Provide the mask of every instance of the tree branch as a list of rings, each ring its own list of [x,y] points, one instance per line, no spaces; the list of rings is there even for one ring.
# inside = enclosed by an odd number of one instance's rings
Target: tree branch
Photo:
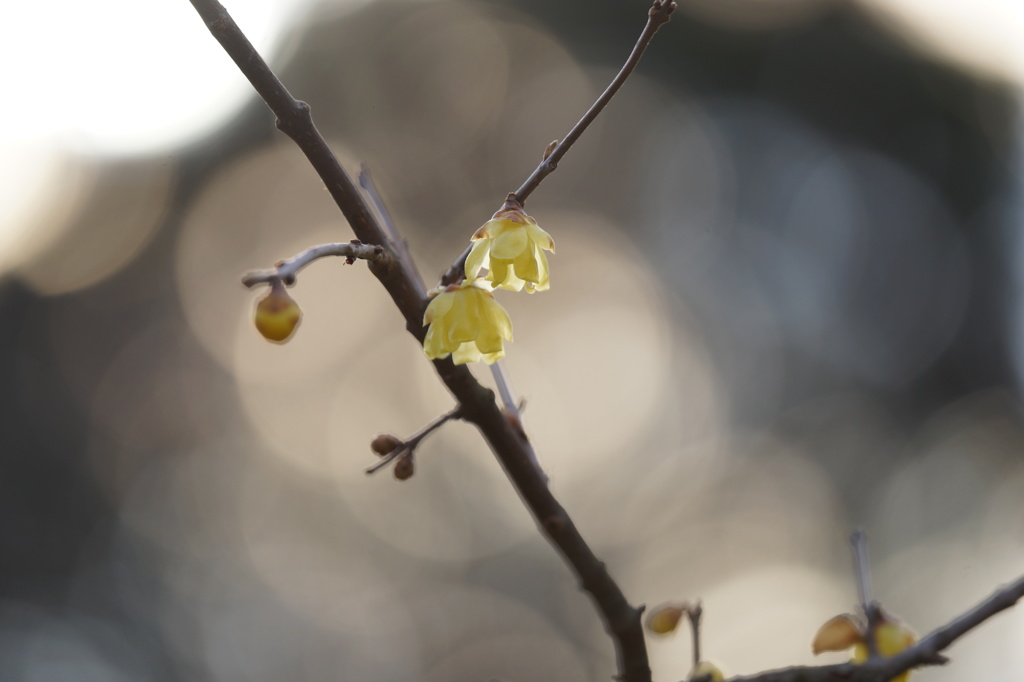
[[[551,152],[545,156],[540,164],[518,190],[514,193],[520,203],[524,203],[531,193],[536,189],[546,176],[553,172],[562,158],[601,112],[634,70],[646,48],[660,27],[669,22],[671,14],[676,8],[676,2],[669,0],[655,0],[650,9],[647,23],[627,60],[616,76],[605,90],[580,120]]]
[[[630,55],[616,76],[586,113],[560,142],[552,142],[545,151],[541,163],[513,195],[522,205],[547,176],[554,172],[559,162],[606,106],[632,73],[646,48],[659,28],[670,21],[671,14],[677,7],[676,2],[669,0],[654,0],[648,14],[648,20]],[[472,247],[467,247],[445,272],[441,275],[441,285],[447,285],[462,279],[465,263]]]
[[[1012,583],[1000,589],[990,597],[944,626],[937,629],[920,640],[917,644],[890,658],[876,658],[859,665],[849,663],[824,666],[800,666],[781,669],[748,676],[731,677],[727,682],[860,682],[885,682],[905,671],[918,666],[943,664],[949,660],[940,654],[955,641],[993,616],[1013,606],[1024,597],[1024,575]]]
[[[626,682],[650,682],[651,676],[641,622],[642,609],[631,606],[601,561],[592,552],[531,461],[532,447],[516,433],[495,402],[493,392],[479,385],[466,366],[455,366],[450,358],[434,361],[435,368],[462,408],[463,419],[477,425],[540,528],[573,570],[582,589],[589,593],[614,643],[620,679]],[[349,222],[357,238],[365,243],[386,245],[392,257],[387,263],[370,262],[370,271],[381,281],[405,318],[407,330],[422,344],[425,332],[421,321],[426,302],[411,263],[397,252],[370,209],[313,124],[309,106],[293,98],[255,50],[221,4],[215,0],[190,0],[211,32],[278,118],[278,128],[291,137],[305,154]]]
[[[357,259],[364,259],[372,262],[388,257],[383,247],[376,245],[369,245],[356,241],[340,243],[330,243],[311,247],[291,258],[278,262],[273,269],[253,271],[243,276],[242,283],[249,288],[262,283],[268,283],[279,278],[284,284],[292,285],[299,271],[320,258],[335,256],[345,257],[347,263],[352,263]]]

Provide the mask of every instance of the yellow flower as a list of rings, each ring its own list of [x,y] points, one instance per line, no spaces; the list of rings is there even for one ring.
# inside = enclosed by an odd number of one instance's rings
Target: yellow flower
[[[488,268],[487,279],[493,287],[519,291],[525,287],[528,293],[547,290],[549,286],[549,270],[545,250],[554,253],[555,247],[552,237],[538,226],[535,220],[526,214],[518,203],[510,198],[500,210],[486,223],[477,230],[472,239],[475,243],[466,261],[465,269],[467,278],[476,278],[482,268]]]
[[[841,651],[853,647],[854,651],[852,662],[860,664],[868,660],[869,654],[865,636],[865,627],[858,619],[848,614],[843,614],[833,618],[820,628],[812,644],[812,649],[815,654],[825,651]],[[882,658],[888,658],[896,655],[913,645],[916,641],[916,636],[908,627],[887,614],[882,613],[875,631],[875,637],[878,653]],[[909,675],[909,670],[889,680],[892,682],[906,682]]]
[[[875,638],[878,652],[881,657],[888,658],[896,655],[913,645],[917,641],[914,633],[906,626],[901,623],[883,617],[875,631]],[[853,663],[863,663],[868,659],[869,653],[866,643],[857,643],[854,648]],[[889,681],[891,682],[906,682],[911,671],[907,671]]]
[[[494,299],[486,284],[480,279],[471,282],[467,280],[450,286],[436,295],[426,308],[423,324],[430,325],[424,340],[424,351],[429,359],[443,358],[451,354],[456,365],[482,360],[490,364],[504,356],[504,340],[512,341],[512,327],[508,314]]]

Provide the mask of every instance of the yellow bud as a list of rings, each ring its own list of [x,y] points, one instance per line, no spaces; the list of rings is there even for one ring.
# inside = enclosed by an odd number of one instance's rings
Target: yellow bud
[[[688,679],[692,680],[701,677],[707,677],[713,682],[722,682],[724,676],[722,672],[718,667],[711,663],[706,661],[700,661],[692,670]]]
[[[301,317],[301,310],[295,302],[288,294],[280,280],[274,280],[271,284],[270,292],[256,304],[254,323],[257,329],[265,339],[278,343],[282,343],[289,339],[297,327]]]
[[[843,651],[863,642],[862,627],[851,614],[842,614],[829,620],[817,632],[812,643],[812,650],[815,655],[827,651]]]
[[[658,634],[669,634],[675,630],[681,617],[686,613],[688,606],[685,604],[677,604],[671,603],[657,607],[648,613],[646,623],[646,627],[652,632]]]

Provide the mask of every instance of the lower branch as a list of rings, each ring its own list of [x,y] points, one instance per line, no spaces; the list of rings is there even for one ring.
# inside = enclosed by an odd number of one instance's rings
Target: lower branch
[[[1024,575],[962,615],[924,637],[917,644],[890,658],[876,658],[859,665],[850,663],[825,666],[799,666],[760,673],[755,675],[730,678],[727,682],[833,682],[841,680],[847,682],[885,682],[907,670],[919,666],[944,664],[949,660],[940,654],[955,641],[993,616],[1013,606],[1024,597]]]

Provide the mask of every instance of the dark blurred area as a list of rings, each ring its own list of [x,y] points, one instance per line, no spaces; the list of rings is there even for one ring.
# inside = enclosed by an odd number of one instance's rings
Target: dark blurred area
[[[879,600],[922,633],[944,623],[1024,571],[1024,421],[1021,414],[1022,146],[1019,83],[925,49],[869,2],[683,2],[616,99],[529,201],[528,210],[557,242],[550,293],[497,296],[517,327],[505,365],[528,406],[524,420],[556,494],[634,603],[703,598],[705,655],[731,674],[841,659],[809,656],[815,629],[857,600],[845,534],[858,525],[868,530]],[[452,424],[423,444],[412,481],[364,475],[376,433],[410,434],[452,405],[396,310],[362,264],[316,263],[291,292],[305,312],[297,337],[285,346],[266,345],[251,326],[253,300],[239,277],[317,243],[352,239],[351,231],[299,151],[274,128],[272,114],[254,97],[215,133],[163,153],[104,155],[68,148],[54,158],[54,178],[0,249],[0,597],[0,679],[7,681],[604,680],[614,671],[611,647],[587,599],[542,537],[475,431]],[[610,81],[641,30],[647,4],[639,1],[389,2],[320,5],[283,40],[271,63],[293,94],[311,104],[315,121],[351,173],[366,161],[427,282],[432,282]],[[1016,680],[1024,673],[1024,615],[1011,611],[949,650],[954,664],[914,678]],[[689,643],[679,636],[649,644],[656,679],[682,679],[689,668]]]

